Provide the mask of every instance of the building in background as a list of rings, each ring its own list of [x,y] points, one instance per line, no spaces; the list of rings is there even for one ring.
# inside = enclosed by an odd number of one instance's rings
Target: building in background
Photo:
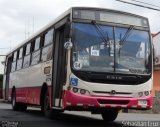
[[[155,96],[155,91],[160,91],[160,32],[159,32],[155,34],[152,34],[153,39],[154,51],[154,66],[153,81],[153,96]]]
[[[3,79],[4,69],[4,65],[1,63],[4,61],[5,57],[4,55],[0,55],[0,98],[2,98],[2,89]]]

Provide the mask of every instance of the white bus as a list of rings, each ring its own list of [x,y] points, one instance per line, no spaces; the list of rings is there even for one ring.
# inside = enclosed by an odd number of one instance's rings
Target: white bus
[[[152,48],[150,30],[148,20],[147,18],[133,14],[109,9],[80,7],[73,7],[67,11],[58,18],[45,27],[11,51],[7,55],[5,63],[4,90],[4,99],[12,102],[13,110],[26,110],[28,105],[39,105],[46,116],[51,116],[51,112],[54,111],[53,115],[60,111],[68,110],[85,111],[89,111],[92,113],[102,114],[103,119],[107,121],[114,121],[118,114],[119,110],[124,109],[135,109],[146,110],[152,108],[152,99],[151,95],[152,83]]]

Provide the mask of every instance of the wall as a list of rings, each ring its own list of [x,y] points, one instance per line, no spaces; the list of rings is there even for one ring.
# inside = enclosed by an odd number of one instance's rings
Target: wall
[[[160,33],[157,33],[156,36],[153,37],[154,52],[155,58],[154,57],[155,61],[154,65],[153,80],[153,86],[152,95],[155,96],[155,90],[160,91]]]
[[[5,60],[5,56],[4,55],[0,55],[0,74],[4,74],[4,64],[3,66],[1,62]]]
[[[4,70],[4,66],[1,62],[4,61],[5,57],[4,55],[0,55],[0,94],[0,98],[2,98],[2,90],[3,78]]]
[[[155,91],[157,91],[155,90],[160,91],[160,70],[154,70],[153,77],[153,84],[152,95],[155,96]]]

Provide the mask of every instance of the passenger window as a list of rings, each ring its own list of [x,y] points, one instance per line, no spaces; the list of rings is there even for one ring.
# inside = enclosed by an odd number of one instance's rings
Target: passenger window
[[[40,47],[40,37],[39,37],[35,40],[36,41],[32,43],[33,47],[32,49],[33,53],[32,54],[32,58],[31,65],[34,65],[39,63],[40,61],[40,50],[38,50]]]
[[[39,37],[35,40],[35,44],[34,51],[38,50],[40,47],[40,37]]]
[[[15,71],[16,67],[16,61],[11,63],[13,64],[12,65],[11,72]]]
[[[30,63],[31,54],[30,56],[31,43],[28,43],[26,47],[25,46],[25,51],[24,55],[25,53],[23,64],[23,68],[25,68],[29,67]]]
[[[31,43],[29,43],[28,45],[27,43],[26,51],[25,55],[28,55],[30,52]]]
[[[20,70],[22,67],[22,59],[19,59],[17,62],[17,70]]]
[[[23,66],[23,68],[25,68],[29,67],[30,63],[30,56],[32,55],[28,55],[24,57]]]
[[[19,59],[22,58],[23,53],[22,55],[23,52],[23,49],[22,47],[19,51],[19,58],[18,56]]]
[[[45,35],[45,38],[44,45],[46,45],[53,42],[53,37],[54,29],[49,30]]]
[[[14,53],[13,61],[16,61],[17,57],[17,51],[15,52]]]
[[[35,65],[35,64],[39,63],[40,59],[40,50],[39,50],[35,52],[33,52],[32,56],[32,60],[31,65]]]
[[[20,70],[22,67],[22,58],[23,52],[23,48],[21,48],[18,52],[18,57],[17,64],[17,68],[15,69]]]
[[[49,46],[43,48],[42,50],[42,54],[41,59],[43,62],[51,59],[52,57],[52,51],[53,45],[49,45]]]

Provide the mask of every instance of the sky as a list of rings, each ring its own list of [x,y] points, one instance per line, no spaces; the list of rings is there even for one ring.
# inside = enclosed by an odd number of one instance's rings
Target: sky
[[[149,19],[151,30],[152,33],[156,33],[160,31],[160,12],[139,7],[132,5],[122,3],[115,0],[0,0],[0,55],[4,55],[13,48],[22,42],[34,33],[39,30],[57,17],[71,7],[78,6],[96,7],[105,8],[123,11],[128,12],[147,17]],[[156,5],[156,6],[160,6],[160,1],[158,0],[138,0],[144,2],[145,2]],[[130,2],[132,2],[129,0],[124,0]]]

